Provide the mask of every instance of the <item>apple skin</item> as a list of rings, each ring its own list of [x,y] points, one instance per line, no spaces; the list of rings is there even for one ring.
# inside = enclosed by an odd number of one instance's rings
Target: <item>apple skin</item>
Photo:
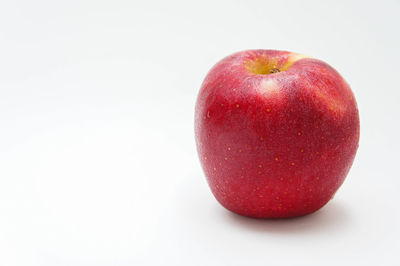
[[[198,94],[195,111],[195,137],[200,161],[213,195],[226,209],[241,215],[257,218],[285,218],[305,215],[316,211],[328,202],[342,184],[353,162],[358,146],[360,130],[358,108],[353,94],[349,86],[336,70],[322,61],[286,51],[266,50],[249,50],[236,53],[225,58],[216,64],[207,75]]]

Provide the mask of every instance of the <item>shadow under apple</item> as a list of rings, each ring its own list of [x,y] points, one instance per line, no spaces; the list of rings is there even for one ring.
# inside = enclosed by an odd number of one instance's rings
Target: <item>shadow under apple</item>
[[[242,228],[260,233],[287,234],[305,234],[319,232],[334,231],[344,229],[350,222],[350,214],[344,205],[337,201],[332,201],[319,210],[311,214],[304,216],[286,219],[257,219],[241,216],[228,211],[226,212],[227,220],[232,223],[232,224]]]

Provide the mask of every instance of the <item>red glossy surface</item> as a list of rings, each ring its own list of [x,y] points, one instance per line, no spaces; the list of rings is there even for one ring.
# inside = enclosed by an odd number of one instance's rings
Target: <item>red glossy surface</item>
[[[212,68],[203,83],[197,99],[195,115],[195,128],[197,147],[201,163],[209,185],[216,199],[226,208],[241,215],[262,218],[280,218],[304,215],[316,211],[329,201],[343,182],[351,166],[358,147],[359,133],[359,118],[356,102],[350,87],[334,69],[320,60],[306,58],[298,60],[286,71],[268,75],[259,75],[249,72],[244,65],[246,61],[261,58],[274,59],[280,67],[293,57],[292,53],[266,50],[240,52],[223,59]]]

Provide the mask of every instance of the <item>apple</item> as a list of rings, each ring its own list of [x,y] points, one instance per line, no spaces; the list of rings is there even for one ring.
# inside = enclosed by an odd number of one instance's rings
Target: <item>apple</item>
[[[200,161],[213,195],[226,209],[241,215],[257,218],[285,218],[305,215],[315,212],[329,201],[344,181],[354,160],[359,140],[359,114],[355,98],[349,86],[336,70],[323,61],[292,52],[272,50],[249,50],[236,53],[223,59],[212,68],[203,81],[197,100],[195,110],[195,138]]]

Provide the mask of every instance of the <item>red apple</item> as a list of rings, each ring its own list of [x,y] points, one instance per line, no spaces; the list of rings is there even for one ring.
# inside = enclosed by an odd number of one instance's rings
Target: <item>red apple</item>
[[[359,135],[359,116],[356,101],[348,84],[332,67],[322,61],[292,52],[269,50],[250,50],[236,53],[223,59],[214,66],[205,78],[197,99],[195,115],[195,131],[198,154],[209,185],[216,199],[227,209],[241,215],[259,218],[281,218],[305,215],[318,210],[328,202],[342,184],[352,164],[358,147]]]

